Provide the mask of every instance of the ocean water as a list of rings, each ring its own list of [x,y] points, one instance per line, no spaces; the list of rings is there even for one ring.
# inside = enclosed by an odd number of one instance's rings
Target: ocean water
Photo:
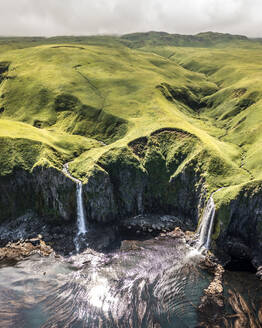
[[[216,313],[198,311],[205,289],[213,278],[212,274],[202,268],[199,264],[201,256],[198,252],[194,252],[183,240],[168,238],[160,238],[143,241],[126,241],[121,249],[108,254],[98,253],[88,249],[84,252],[67,258],[45,257],[34,255],[16,263],[2,263],[0,267],[0,327],[25,328],[65,328],[96,327],[109,328],[114,327],[177,328],[215,327],[212,323],[212,319],[218,319],[219,327],[262,327],[262,284],[252,273],[244,272],[226,272],[224,276],[224,288],[225,306],[223,311],[216,314],[222,318],[214,318]]]

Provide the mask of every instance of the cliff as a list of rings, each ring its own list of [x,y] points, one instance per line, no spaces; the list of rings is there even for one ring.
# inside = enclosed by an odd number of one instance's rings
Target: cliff
[[[170,216],[172,222],[179,222],[187,229],[195,230],[208,199],[213,192],[216,207],[215,228],[212,247],[227,262],[233,257],[253,262],[256,267],[260,266],[261,232],[261,186],[262,150],[261,117],[262,92],[260,80],[261,46],[242,37],[207,33],[194,37],[194,47],[188,43],[185,48],[169,42],[169,35],[151,33],[144,35],[133,35],[120,38],[94,38],[80,41],[38,39],[35,45],[30,44],[12,43],[11,49],[7,46],[0,54],[0,223],[4,224],[30,212],[41,222],[54,224],[63,229],[66,224],[72,225],[76,218],[76,183],[63,173],[63,165],[68,162],[70,174],[83,182],[84,206],[88,221],[103,226],[110,224],[120,227],[145,216],[148,230],[148,217],[153,214],[154,224],[158,217]],[[195,47],[203,42],[207,48]],[[131,45],[139,41],[139,48]]]

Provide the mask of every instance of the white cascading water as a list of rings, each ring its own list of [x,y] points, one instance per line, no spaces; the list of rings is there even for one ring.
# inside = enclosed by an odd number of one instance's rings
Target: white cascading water
[[[87,231],[85,214],[83,204],[83,199],[82,184],[79,180],[77,183],[76,195],[77,203],[77,226],[78,230],[77,235],[74,241],[75,241],[75,243],[76,251],[79,252],[80,248],[80,240],[81,236],[85,234]]]
[[[82,182],[79,180],[71,176],[68,169],[68,163],[66,163],[63,168],[63,172],[68,176],[75,182],[76,182],[76,192],[77,212],[77,235],[74,239],[75,247],[77,252],[81,251],[80,250],[80,244],[81,238],[87,231],[86,221],[84,208],[83,203],[83,197]]]
[[[82,188],[82,184],[83,183],[79,182],[77,184],[77,218],[78,234],[85,233],[87,232],[85,216],[84,211],[83,205]]]
[[[211,195],[205,208],[201,222],[197,230],[197,233],[198,237],[196,245],[198,250],[201,251],[210,249],[211,239],[213,229],[215,214],[215,204],[212,195]]]

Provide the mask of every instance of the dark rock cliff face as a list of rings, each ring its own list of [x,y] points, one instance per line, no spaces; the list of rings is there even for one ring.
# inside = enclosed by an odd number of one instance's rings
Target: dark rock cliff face
[[[219,210],[223,212],[224,218],[228,224],[223,227],[217,242],[217,248],[222,250],[234,260],[249,261],[257,268],[262,265],[262,256],[261,252],[262,248],[262,190],[257,186],[252,186],[252,183],[241,191],[238,196],[234,199],[226,206],[224,206]],[[217,216],[221,216],[219,212]]]
[[[206,200],[205,180],[201,175],[197,159],[192,154],[199,141],[196,137],[181,130],[170,128],[166,128],[155,131],[149,136],[135,140],[127,147],[112,149],[102,155],[97,162],[83,187],[83,195],[85,211],[90,222],[106,223],[115,221],[116,225],[122,220],[142,214],[172,215],[181,219],[191,230],[196,228],[200,212],[203,208]],[[60,171],[53,168],[35,168],[32,173],[21,170],[15,170],[12,174],[0,177],[0,221],[12,219],[25,214],[27,210],[32,210],[41,216],[47,216],[57,219],[76,220],[76,186],[74,181]],[[187,160],[190,154],[191,160]]]
[[[114,221],[118,222],[123,219],[141,214],[152,213],[174,215],[186,221],[194,228],[197,224],[200,209],[204,207],[205,197],[204,184],[200,176],[194,175],[193,164],[186,167],[177,177],[172,179],[168,176],[159,189],[159,182],[156,178],[154,185],[154,177],[141,167],[136,157],[131,157],[129,162],[121,161],[121,156],[117,156],[115,160],[111,160],[109,164],[104,164],[104,169],[97,167],[89,178],[87,183],[83,185],[84,204],[88,220],[103,223]],[[76,186],[74,181],[67,177],[61,172],[53,168],[37,168],[31,173],[21,170],[15,171],[11,175],[0,177],[0,221],[14,219],[30,210],[35,211],[38,215],[54,217],[54,219],[75,220],[76,216]]]
[[[59,219],[69,220],[74,218],[76,209],[75,194],[75,183],[69,179],[59,171],[53,168],[35,168],[32,173],[22,170],[15,170],[12,174],[0,177],[0,222],[6,220],[10,220],[24,214],[29,210],[33,210],[40,215],[53,217]]]
[[[101,222],[112,220],[118,221],[141,214],[167,214],[176,216],[187,222],[194,229],[197,225],[199,214],[204,205],[206,196],[205,181],[200,172],[196,172],[199,163],[194,158],[185,165],[183,163],[198,141],[191,135],[175,129],[162,129],[154,132],[150,137],[139,138],[130,143],[128,147],[110,150],[99,159],[97,166],[84,188],[87,211],[89,219]],[[183,167],[179,169],[181,163]]]
[[[149,144],[146,138],[133,148],[126,147],[108,152],[100,158],[91,175],[83,186],[84,205],[88,221],[101,224],[112,222],[120,227],[122,222],[133,217],[142,218],[149,214],[160,215],[169,215],[178,218],[182,224],[192,230],[196,229],[198,220],[207,200],[207,193],[204,179],[197,167],[197,160],[193,158],[180,169],[178,169],[183,160],[183,154],[177,152],[168,163],[168,154],[161,152],[164,147],[155,148],[153,143]],[[16,170],[12,174],[0,177],[0,222],[11,220],[23,215],[30,210],[43,217],[48,217],[61,227],[66,221],[74,224],[76,220],[76,183],[55,168],[35,168],[32,173],[22,170]],[[218,208],[217,217],[221,222],[221,228],[216,244],[216,250],[222,250],[228,260],[233,258],[252,262],[257,268],[262,266],[261,250],[262,246],[262,188],[251,183],[238,194],[236,198]],[[139,145],[141,149],[138,156],[135,151]],[[181,140],[183,146],[187,136],[183,136]]]
[[[203,207],[205,202],[205,190],[203,181],[200,176],[195,175],[193,168],[193,164],[185,168],[178,176],[171,180],[167,179],[166,184],[159,188],[159,183],[156,179],[154,187],[159,189],[157,194],[151,184],[153,177],[140,167],[136,167],[133,163],[129,165],[119,163],[118,159],[114,162],[111,161],[108,167],[104,166],[105,170],[96,170],[89,179],[88,183],[84,185],[85,204],[89,220],[93,220],[99,222],[118,221],[141,214],[151,213],[160,214],[167,214],[176,216],[187,222],[192,228],[196,227],[198,222],[199,212]]]
[[[118,216],[115,198],[112,184],[111,184],[109,175],[105,170],[95,169],[93,173],[90,177],[87,184],[83,185],[84,200],[84,204],[88,220],[92,220],[98,222],[108,222],[114,220]]]

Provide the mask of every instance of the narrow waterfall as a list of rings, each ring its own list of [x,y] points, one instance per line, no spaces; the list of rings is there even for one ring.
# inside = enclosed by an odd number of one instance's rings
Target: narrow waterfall
[[[79,182],[77,184],[77,196],[76,194],[77,200],[77,220],[78,234],[83,234],[87,232],[85,216],[83,205],[82,188],[82,184],[83,183]]]
[[[83,203],[83,196],[82,185],[81,181],[78,181],[76,186],[77,186],[76,192],[77,208],[77,226],[78,232],[77,230],[77,235],[74,240],[77,253],[78,252],[80,251],[81,242],[81,239],[86,232],[87,232],[86,221]]]
[[[81,241],[83,242],[84,237],[85,233],[87,233],[86,219],[85,214],[83,202],[83,195],[82,182],[79,180],[71,176],[68,169],[68,163],[66,163],[63,168],[63,170],[64,174],[70,177],[76,184],[76,193],[77,213],[77,234],[74,240],[76,251],[79,252],[80,250],[81,245]]]
[[[211,238],[213,230],[214,221],[215,215],[215,204],[212,195],[211,195],[205,208],[201,222],[197,230],[197,235],[198,237],[196,245],[199,251],[204,249],[207,250],[210,248]]]

